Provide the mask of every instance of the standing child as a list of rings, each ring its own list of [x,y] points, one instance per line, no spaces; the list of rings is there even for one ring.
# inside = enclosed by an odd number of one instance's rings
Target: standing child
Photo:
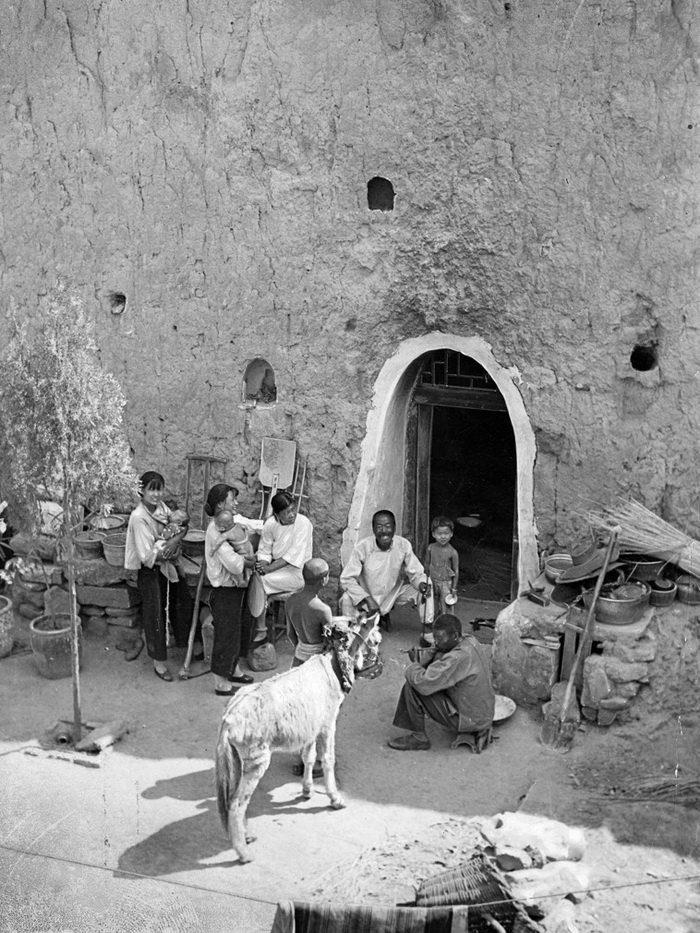
[[[456,592],[459,574],[459,555],[455,548],[449,543],[454,534],[454,524],[452,520],[444,516],[438,516],[431,522],[431,534],[434,540],[428,547],[427,571],[435,590],[435,594],[439,599],[439,610],[435,615],[447,613],[451,610],[451,605],[447,603],[446,597],[453,597],[452,605],[457,596]]]
[[[316,654],[320,654],[324,651],[323,627],[332,620],[331,608],[319,597],[319,591],[329,580],[329,566],[325,560],[312,558],[305,563],[302,569],[304,588],[288,597],[286,604],[287,633],[295,648],[292,667],[299,666]],[[313,777],[321,777],[323,773],[321,762],[314,763]],[[304,767],[302,761],[293,767],[293,774],[303,775]]]

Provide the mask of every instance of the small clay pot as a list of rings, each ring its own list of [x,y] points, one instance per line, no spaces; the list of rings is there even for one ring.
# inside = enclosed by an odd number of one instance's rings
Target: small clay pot
[[[677,592],[679,602],[690,605],[700,605],[700,579],[690,574],[683,574],[676,578]]]
[[[556,583],[563,572],[573,566],[573,559],[571,555],[563,553],[558,553],[550,556],[545,559],[544,566],[544,571],[546,579],[552,583]]]
[[[678,590],[677,584],[672,581],[661,578],[657,578],[651,582],[650,604],[657,607],[661,607],[670,605],[675,601]]]

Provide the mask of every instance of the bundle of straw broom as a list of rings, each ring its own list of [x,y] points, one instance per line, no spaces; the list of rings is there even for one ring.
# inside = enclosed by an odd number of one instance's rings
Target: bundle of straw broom
[[[696,577],[700,577],[700,543],[677,529],[635,500],[620,500],[616,506],[606,507],[599,511],[589,511],[584,514],[592,527],[609,533],[616,526],[620,528],[619,541],[622,550],[656,557],[678,565],[684,570]]]

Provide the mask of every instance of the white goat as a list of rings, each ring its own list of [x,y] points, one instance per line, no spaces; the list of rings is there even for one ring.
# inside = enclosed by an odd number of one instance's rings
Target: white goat
[[[301,665],[260,683],[242,688],[228,703],[219,731],[216,752],[216,776],[218,808],[221,820],[242,863],[253,860],[247,845],[256,838],[247,833],[247,807],[258,783],[269,766],[273,750],[301,751],[304,764],[302,795],[307,798],[311,796],[317,740],[321,746],[325,788],[332,808],[339,809],[345,806],[337,788],[334,771],[336,721],[341,704],[354,683],[355,675],[375,676],[382,671],[378,653],[381,636],[377,627],[379,615],[375,614],[368,619],[361,615],[356,621],[337,616],[325,630],[327,652],[314,656]]]

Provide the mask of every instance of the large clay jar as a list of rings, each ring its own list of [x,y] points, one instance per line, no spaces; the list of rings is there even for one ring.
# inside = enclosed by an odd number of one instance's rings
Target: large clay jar
[[[0,596],[0,658],[5,657],[11,653],[13,645],[13,638],[11,630],[13,621],[12,603],[10,599],[4,596]]]
[[[57,679],[71,676],[72,671],[71,650],[71,628],[70,613],[57,613],[53,615],[45,614],[33,620],[30,624],[30,642],[36,665],[40,674],[49,679]],[[81,633],[79,629],[79,660],[81,655]]]

